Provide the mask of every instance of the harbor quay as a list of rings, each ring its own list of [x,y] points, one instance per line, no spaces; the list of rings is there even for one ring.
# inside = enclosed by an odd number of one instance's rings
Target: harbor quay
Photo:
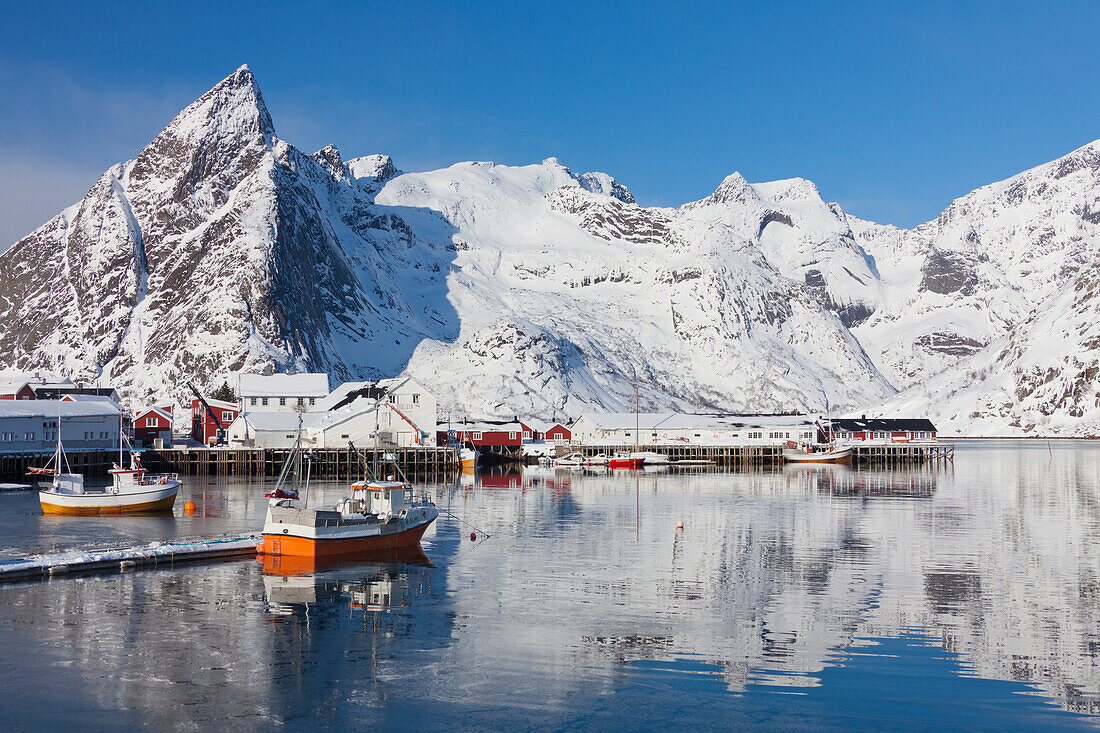
[[[151,470],[178,473],[182,475],[277,476],[290,452],[289,448],[218,448],[180,447],[143,450],[143,461]],[[311,450],[313,475],[319,478],[355,480],[362,475],[362,461],[373,463],[387,453],[392,453],[403,471],[418,474],[452,474],[458,471],[457,449],[451,446],[383,449],[317,448]],[[774,445],[708,445],[676,443],[672,444],[649,444],[641,446],[647,451],[668,456],[671,461],[708,461],[718,467],[731,468],[784,464],[783,447]],[[955,447],[949,442],[930,443],[866,444],[853,446],[852,463],[861,466],[914,464],[932,461],[951,461]],[[104,477],[118,458],[118,450],[92,450],[67,453],[72,469],[91,477]],[[0,454],[0,479],[26,481],[29,467],[41,464],[49,456],[42,451]],[[587,457],[611,455],[628,447],[620,444],[572,444],[558,446],[559,451],[579,453]],[[524,458],[516,453],[513,463],[520,463]]]

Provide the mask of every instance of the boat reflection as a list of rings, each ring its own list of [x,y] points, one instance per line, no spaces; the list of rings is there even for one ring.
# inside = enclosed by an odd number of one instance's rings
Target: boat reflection
[[[265,555],[263,559],[263,582],[268,612],[278,615],[293,615],[308,605],[347,603],[349,608],[370,613],[381,613],[406,608],[412,599],[427,590],[427,569],[435,568],[420,546],[359,557],[353,561]]]

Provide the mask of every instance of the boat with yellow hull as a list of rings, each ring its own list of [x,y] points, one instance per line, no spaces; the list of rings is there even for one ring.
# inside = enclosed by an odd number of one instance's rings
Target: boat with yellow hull
[[[138,453],[131,450],[129,468],[116,464],[109,472],[112,477],[112,484],[101,488],[85,488],[83,475],[62,471],[69,466],[59,437],[52,464],[43,468],[31,468],[29,473],[50,477],[50,482],[43,482],[39,497],[43,515],[102,516],[133,514],[164,513],[172,510],[181,483],[177,474],[151,474],[142,466]],[[122,454],[121,435],[120,430],[120,463]]]

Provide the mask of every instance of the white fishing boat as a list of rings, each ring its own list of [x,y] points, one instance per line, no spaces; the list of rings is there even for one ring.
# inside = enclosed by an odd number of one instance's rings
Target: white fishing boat
[[[579,467],[584,465],[585,457],[580,452],[574,452],[552,459],[552,465],[556,467]]]
[[[177,474],[151,474],[141,464],[139,454],[131,449],[129,467],[122,467],[124,438],[120,427],[119,462],[109,471],[113,484],[99,488],[86,487],[83,475],[71,471],[61,440],[61,429],[59,417],[57,447],[49,465],[43,468],[31,468],[29,473],[50,477],[50,481],[41,483],[44,489],[38,493],[43,514],[89,516],[168,512],[172,509],[181,483]]]
[[[852,463],[852,446],[842,446],[835,444],[802,444],[795,447],[788,447],[783,450],[784,460],[791,463]]]
[[[637,458],[641,458],[644,466],[665,465],[670,463],[670,459],[668,455],[651,451],[635,451],[632,455]]]
[[[608,458],[602,454],[595,454],[597,455],[583,458],[583,464],[587,467],[593,467],[606,466],[608,463]]]

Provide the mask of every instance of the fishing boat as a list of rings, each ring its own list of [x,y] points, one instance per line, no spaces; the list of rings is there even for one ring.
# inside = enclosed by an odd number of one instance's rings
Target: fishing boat
[[[263,545],[259,551],[263,554],[314,558],[353,557],[368,553],[416,546],[427,529],[440,513],[428,495],[416,492],[402,473],[393,454],[384,454],[381,464],[372,469],[359,453],[365,471],[374,477],[351,485],[352,494],[330,509],[308,508],[309,477],[312,455],[303,455],[298,440],[285,463],[274,491],[269,494],[269,505],[262,533]],[[305,484],[298,483],[303,457],[306,462]]]
[[[651,451],[641,451],[634,454],[637,457],[642,458],[644,466],[665,465],[670,463],[670,458],[664,454]]]
[[[473,448],[467,447],[461,447],[458,451],[458,458],[461,472],[474,472],[477,461],[479,457],[479,452]]]
[[[43,515],[60,515],[94,516],[167,512],[172,510],[181,483],[177,474],[151,474],[141,464],[139,453],[130,448],[129,467],[122,467],[124,437],[120,425],[119,460],[108,472],[112,477],[112,485],[96,488],[85,487],[83,474],[72,473],[62,442],[59,416],[57,445],[52,459],[46,467],[28,469],[31,474],[51,477],[49,482],[41,482],[40,503]]]
[[[599,467],[608,465],[609,459],[602,454],[596,454],[596,455],[584,458],[583,462],[586,467]]]
[[[818,445],[810,444],[804,444],[794,447],[788,447],[783,450],[784,461],[791,463],[843,463],[850,464],[852,459],[852,447],[833,444]]]

